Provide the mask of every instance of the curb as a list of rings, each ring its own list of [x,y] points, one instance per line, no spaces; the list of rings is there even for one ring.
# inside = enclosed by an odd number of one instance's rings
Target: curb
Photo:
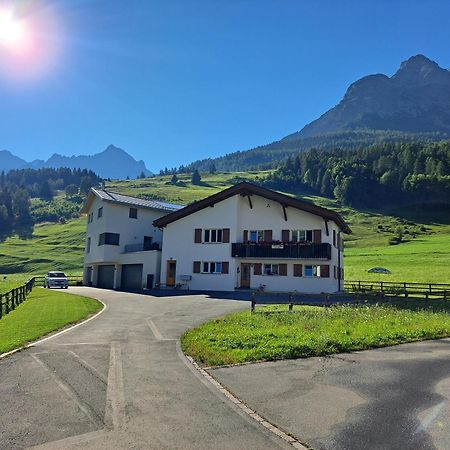
[[[87,323],[88,322],[96,318],[101,314],[107,309],[107,305],[101,300],[97,298],[91,297],[103,305],[103,308],[95,314],[87,319],[66,328],[60,331],[43,338],[37,340],[29,343],[23,346],[5,353],[0,354],[0,360],[6,357],[18,352],[36,345],[59,336],[76,328]],[[73,295],[78,295],[76,294],[70,294]]]
[[[306,446],[301,442],[278,427],[270,422],[250,408],[232,393],[209,373],[198,365],[190,356],[183,354],[197,372],[204,378],[215,388],[229,400],[245,414],[264,427],[269,431],[289,444],[294,448],[300,450],[309,450],[309,447]]]

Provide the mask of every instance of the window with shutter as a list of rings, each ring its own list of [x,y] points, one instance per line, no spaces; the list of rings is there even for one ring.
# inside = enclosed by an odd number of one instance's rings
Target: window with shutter
[[[223,243],[229,243],[230,241],[230,230],[229,228],[225,228],[224,230],[223,228]]]
[[[279,264],[279,275],[282,276],[287,276],[287,264]]]
[[[282,230],[282,242],[289,242],[290,238],[290,234],[289,230]]]
[[[248,242],[248,230],[244,230],[243,235],[243,239],[244,243]]]
[[[313,243],[321,243],[321,231],[320,229],[318,230],[313,230]]]
[[[201,266],[201,262],[199,261],[194,261],[193,264],[193,273],[200,273]]]
[[[329,273],[329,265],[321,265],[320,268],[320,277],[329,278],[330,274]]]
[[[254,265],[254,275],[261,275],[262,273],[262,265],[261,263],[257,263],[255,264]]]
[[[302,277],[302,264],[294,264],[294,277]]]
[[[201,243],[202,241],[202,229],[195,229],[195,233],[194,240],[195,243]]]
[[[264,241],[267,242],[272,242],[272,230],[264,230]]]
[[[228,274],[229,272],[229,262],[222,262],[222,273],[224,274]]]

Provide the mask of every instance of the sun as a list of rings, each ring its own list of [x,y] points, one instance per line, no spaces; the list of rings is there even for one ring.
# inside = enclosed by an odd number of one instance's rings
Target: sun
[[[12,12],[8,11],[0,11],[0,46],[6,47],[8,49],[14,51],[20,51],[26,48],[27,41],[27,31],[25,21],[15,18]]]

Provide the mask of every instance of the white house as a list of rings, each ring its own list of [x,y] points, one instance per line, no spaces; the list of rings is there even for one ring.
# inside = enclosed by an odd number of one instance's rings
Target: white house
[[[336,212],[249,183],[243,182],[207,198],[163,216],[153,222],[154,227],[163,230],[161,266],[161,282],[169,286],[177,285],[196,290],[232,291],[238,288],[255,290],[263,285],[266,291],[296,291],[306,293],[331,293],[343,290],[344,263],[342,233],[351,233],[350,228]]]
[[[138,290],[146,287],[151,288],[160,278],[162,231],[152,225],[153,221],[182,207],[155,200],[144,200],[115,193],[100,189],[92,188],[83,207],[81,212],[87,216],[86,242],[84,264],[84,283],[98,287],[119,289]]]

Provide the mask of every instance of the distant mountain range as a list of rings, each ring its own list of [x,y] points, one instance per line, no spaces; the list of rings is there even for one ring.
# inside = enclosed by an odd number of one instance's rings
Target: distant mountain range
[[[442,68],[435,62],[422,55],[416,55],[402,63],[398,71],[391,77],[381,74],[367,76],[351,84],[343,98],[337,105],[299,131],[291,134],[276,142],[245,151],[231,153],[222,157],[197,161],[188,166],[189,169],[207,170],[214,163],[217,170],[235,170],[248,168],[269,166],[293,153],[311,148],[354,148],[382,142],[413,141],[436,141],[450,138],[450,71]]]
[[[146,167],[144,162],[136,160],[124,150],[110,144],[104,151],[93,155],[65,156],[57,154],[52,155],[48,160],[36,160],[28,162],[14,155],[10,152],[6,150],[0,151],[0,171],[8,171],[14,169],[21,169],[32,168],[32,169],[65,167],[73,169],[89,169],[93,171],[102,178],[123,179],[128,177],[135,178],[143,172],[146,176],[152,174]]]

